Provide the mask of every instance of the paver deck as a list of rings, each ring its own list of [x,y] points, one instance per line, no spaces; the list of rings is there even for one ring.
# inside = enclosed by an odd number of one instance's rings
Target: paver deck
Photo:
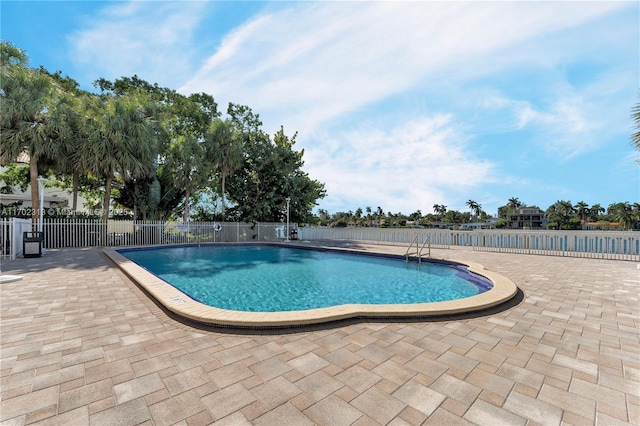
[[[0,422],[4,425],[42,424],[273,425],[477,424],[484,425],[591,425],[640,424],[640,272],[634,262],[492,253],[453,249],[432,251],[434,256],[467,259],[512,279],[524,293],[520,303],[477,317],[451,317],[444,320],[352,321],[312,328],[266,332],[234,332],[192,324],[162,309],[116,268],[100,249],[47,251],[43,257],[2,262],[2,274],[21,275],[23,280],[0,284]],[[355,245],[351,248],[403,253],[404,247]]]

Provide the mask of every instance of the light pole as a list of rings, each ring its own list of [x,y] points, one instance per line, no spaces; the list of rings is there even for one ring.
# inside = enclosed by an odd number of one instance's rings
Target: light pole
[[[286,240],[287,242],[290,241],[289,232],[289,226],[290,208],[290,197],[288,197],[286,198],[287,204],[287,217],[286,236]]]
[[[39,196],[40,200],[39,217],[38,231],[43,233],[43,224],[44,202],[44,188],[43,184],[44,178],[37,178],[38,184]]]

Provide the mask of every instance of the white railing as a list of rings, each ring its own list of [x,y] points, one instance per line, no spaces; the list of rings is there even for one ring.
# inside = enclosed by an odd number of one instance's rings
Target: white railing
[[[453,246],[466,246],[478,251],[485,251],[579,257],[640,261],[640,232],[629,231],[625,232],[601,231],[535,231],[513,230],[477,230],[469,231],[426,229],[335,228],[319,227],[303,227],[298,230],[299,238],[305,240],[345,240],[376,244],[407,245],[418,235],[425,239],[427,235],[433,248],[449,248]]]
[[[474,250],[485,251],[510,252],[562,256],[596,258],[623,260],[640,261],[640,232],[586,231],[518,231],[481,230],[473,232],[472,243]]]
[[[280,241],[286,239],[286,226],[282,223],[258,223],[254,224],[231,222],[191,222],[187,223],[154,221],[109,221],[105,223],[98,220],[70,219],[45,219],[42,224],[43,237],[42,248],[48,249],[116,246],[227,242]],[[0,259],[14,259],[22,255],[23,233],[32,231],[31,220],[14,218],[0,221]],[[290,224],[290,230],[297,229],[297,224]]]
[[[32,223],[30,219],[11,218],[9,219],[0,219],[0,260],[14,259],[18,256],[22,255],[23,249],[23,238],[24,232],[32,232]]]
[[[419,241],[425,241],[428,237],[432,248],[450,248],[451,244],[451,231],[436,229],[402,229],[380,228],[344,228],[310,227],[306,226],[298,229],[298,233],[299,239],[310,240],[344,240],[357,241],[365,243],[395,245],[401,245],[405,246],[411,243],[415,236],[419,235]]]
[[[408,246],[416,237],[418,241],[429,241],[430,247],[436,249],[448,249],[452,246],[466,246],[478,251],[486,251],[640,261],[640,232],[588,231],[535,231],[513,230],[481,230],[465,231],[434,229],[350,228],[300,227],[291,223],[290,230],[297,230],[297,237],[301,240],[341,240],[365,243]],[[97,220],[48,219],[43,222],[43,249],[87,247],[226,242],[281,241],[286,238],[286,227],[284,223],[260,223],[252,224],[232,222],[201,222],[111,221],[104,223]],[[22,254],[22,234],[32,230],[30,219],[14,219],[0,220],[0,259],[14,259]]]
[[[110,221],[105,223],[93,220],[82,220],[53,219],[44,221],[44,248],[88,247],[95,246],[161,245],[168,244],[231,242],[273,241],[281,240],[285,237],[282,223],[260,223],[252,224],[233,222],[191,222],[135,221]]]

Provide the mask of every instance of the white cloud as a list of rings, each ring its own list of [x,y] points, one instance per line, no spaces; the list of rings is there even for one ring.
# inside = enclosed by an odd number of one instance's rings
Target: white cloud
[[[206,91],[221,99],[247,104],[260,114],[269,132],[284,124],[286,129],[299,130],[309,174],[325,183],[329,197],[321,203],[331,211],[377,205],[397,211],[429,210],[435,202],[462,210],[470,195],[498,182],[516,182],[518,187],[525,181],[511,165],[501,165],[476,157],[471,143],[473,134],[526,130],[542,135],[538,143],[550,152],[567,159],[601,142],[593,137],[603,124],[592,96],[581,96],[580,90],[560,87],[553,68],[575,57],[592,55],[594,49],[581,38],[561,34],[625,6],[619,3],[523,2],[369,2],[361,3],[304,3],[263,14],[227,36],[221,47],[181,90],[187,92]],[[478,92],[473,83],[487,76],[508,75],[508,70],[538,69],[550,74],[542,89],[551,91],[540,104],[493,88]],[[426,107],[417,112],[392,114],[392,97],[411,95]],[[469,105],[459,108],[466,87],[476,91],[480,105]],[[469,107],[476,108],[477,121],[468,122]],[[486,198],[496,200],[495,194],[486,193]],[[390,126],[390,115],[398,121]],[[438,97],[421,98],[436,93]]]
[[[482,183],[495,180],[494,164],[476,158],[468,144],[467,138],[453,127],[449,116],[421,117],[387,129],[367,127],[361,127],[318,137],[319,141],[314,147],[305,151],[307,168],[312,176],[322,176],[331,197],[340,205],[347,205],[352,209],[369,206],[375,208],[379,205],[386,209],[408,212],[420,209],[425,213],[431,210],[432,204],[454,202],[462,193]]]
[[[249,105],[264,120],[266,132],[275,132],[282,124],[288,133],[299,130],[298,148],[305,148],[306,171],[327,185],[329,197],[321,203],[332,210],[371,206],[408,212],[420,208],[425,213],[435,202],[462,210],[472,190],[480,191],[499,181],[523,186],[524,179],[512,165],[500,164],[499,152],[488,162],[472,147],[483,134],[529,131],[528,150],[541,149],[566,160],[605,144],[612,123],[620,124],[620,120],[603,117],[603,111],[614,110],[620,115],[620,79],[635,81],[626,70],[612,70],[585,86],[573,87],[557,71],[577,58],[584,60],[606,52],[608,46],[624,45],[610,22],[598,19],[630,6],[629,2],[444,2],[317,2],[269,3],[263,12],[227,34],[198,70],[190,60],[195,28],[203,22],[208,2],[134,2],[114,5],[73,36],[75,60],[98,77],[113,78],[136,73],[146,79],[179,88],[182,93],[208,92],[222,105],[231,102]],[[575,30],[588,27],[599,30],[588,32]],[[406,108],[408,103],[415,103],[417,111]],[[215,33],[215,19],[207,23]],[[487,193],[487,199],[496,200],[496,194]],[[526,80],[532,74],[538,77],[536,81]]]
[[[477,78],[479,74],[519,61],[528,63],[529,59],[523,51],[503,51],[521,42],[582,23],[619,6],[607,3],[586,3],[577,8],[569,3],[442,2],[367,2],[339,3],[300,3],[258,17],[227,36],[218,50],[181,90],[185,92],[207,91],[217,97],[251,105],[257,112],[270,111],[276,124],[294,125],[299,129],[312,129],[326,121],[406,90],[416,85],[438,84],[437,78]]]
[[[597,109],[588,100],[576,93],[555,99],[551,105],[535,106],[528,101],[512,99],[499,95],[489,96],[482,102],[483,114],[492,114],[491,126],[493,132],[503,132],[527,129],[535,129],[540,136],[539,146],[551,153],[567,159],[591,148],[599,142],[593,139],[604,123],[595,113]]]
[[[145,80],[169,86],[179,84],[184,75],[192,71],[190,62],[192,49],[191,35],[201,19],[206,6],[206,2],[159,2],[133,1],[125,3],[119,3],[102,9],[98,16],[85,17],[83,28],[69,35],[70,56],[77,68],[94,80],[101,77],[112,79],[136,74]]]
[[[553,92],[554,96],[549,104],[536,107],[525,101],[505,100],[503,106],[518,118],[518,128],[534,129],[538,134],[536,142],[545,150],[562,161],[568,161],[588,152],[593,151],[606,145],[629,123],[630,107],[633,100],[633,93],[628,90],[627,82],[633,81],[634,77],[624,73],[615,72],[603,74],[595,83],[580,88],[568,87]],[[625,99],[629,102],[619,102]]]

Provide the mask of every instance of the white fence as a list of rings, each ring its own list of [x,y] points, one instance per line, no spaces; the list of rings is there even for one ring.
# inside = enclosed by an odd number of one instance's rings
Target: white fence
[[[281,223],[258,223],[254,224],[221,222],[192,222],[188,223],[151,221],[109,221],[105,223],[98,220],[48,219],[43,221],[42,228],[44,237],[42,247],[46,249],[136,245],[154,245],[192,243],[227,242],[278,241],[286,239],[286,225]],[[22,233],[32,231],[31,221],[22,219],[0,220],[1,227],[2,259],[14,259],[22,254]],[[290,231],[297,228],[297,224],[289,224]]]
[[[472,245],[475,250],[563,256],[597,258],[623,260],[640,261],[640,232],[576,231],[523,231],[519,232],[509,231],[483,230],[472,233],[471,240],[465,238],[464,245]]]
[[[348,240],[374,244],[399,245],[408,246],[413,240],[416,235],[418,235],[418,241],[421,245],[429,237],[432,248],[450,248],[451,242],[451,231],[435,229],[402,229],[380,228],[338,228],[316,227],[303,227],[298,229],[299,239],[306,240]]]
[[[533,231],[511,230],[480,230],[466,231],[430,229],[353,228],[302,227],[290,223],[289,230],[297,229],[297,238],[303,240],[345,240],[364,243],[408,246],[416,236],[420,245],[428,239],[432,248],[448,249],[452,246],[467,246],[479,251],[486,251],[640,261],[640,232],[584,231]],[[44,236],[43,249],[84,247],[179,244],[184,243],[280,241],[286,238],[286,225],[282,223],[260,223],[252,224],[232,222],[196,222],[110,221],[106,223],[95,220],[50,219],[44,221],[42,228]],[[30,219],[0,220],[0,259],[14,259],[22,254],[22,233],[32,231]]]
[[[28,219],[10,218],[12,219],[4,219],[0,220],[0,260],[14,259],[18,256],[22,255],[23,249],[23,238],[24,232],[32,232],[32,221]]]
[[[419,242],[424,242],[428,235],[432,248],[449,248],[453,246],[467,246],[479,251],[487,251],[577,257],[640,261],[640,232],[582,231],[534,231],[512,230],[480,230],[466,231],[430,229],[402,229],[305,227],[299,229],[299,238],[307,240],[349,240],[375,244],[408,245],[417,234]]]

